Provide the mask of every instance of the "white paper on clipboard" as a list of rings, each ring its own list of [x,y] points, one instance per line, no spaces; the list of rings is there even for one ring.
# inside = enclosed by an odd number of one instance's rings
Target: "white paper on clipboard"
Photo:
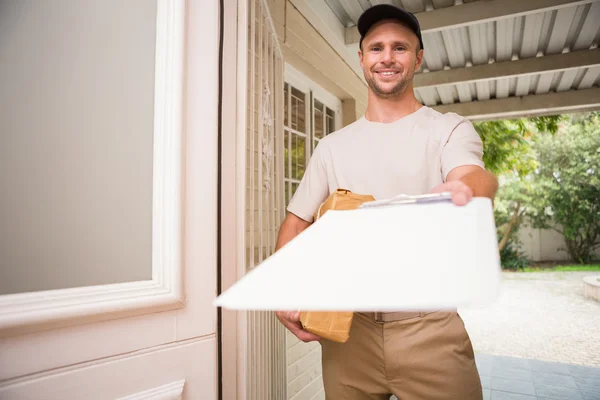
[[[281,249],[263,262],[218,297],[214,304],[228,309],[249,310],[373,311],[438,310],[472,306],[485,306],[493,302],[499,292],[500,266],[495,225],[491,200],[484,198],[474,198],[465,206],[456,206],[448,201],[366,207],[343,211],[331,210]]]

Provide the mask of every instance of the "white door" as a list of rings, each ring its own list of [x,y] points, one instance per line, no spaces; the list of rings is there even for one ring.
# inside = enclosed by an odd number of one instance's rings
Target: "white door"
[[[24,0],[0,3],[0,399],[217,399],[217,313],[212,304],[216,291],[217,255],[217,121],[219,17],[218,0],[126,0],[58,0],[50,2]]]

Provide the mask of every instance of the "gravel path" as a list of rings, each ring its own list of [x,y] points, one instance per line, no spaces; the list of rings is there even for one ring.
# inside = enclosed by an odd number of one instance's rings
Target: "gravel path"
[[[511,356],[589,366],[600,366],[600,303],[583,298],[583,277],[600,274],[597,272],[542,272],[538,273],[503,273],[502,291],[495,303],[486,309],[459,309],[477,353]]]

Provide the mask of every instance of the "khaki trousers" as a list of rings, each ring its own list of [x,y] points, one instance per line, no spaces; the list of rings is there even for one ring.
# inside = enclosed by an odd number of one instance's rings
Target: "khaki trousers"
[[[462,320],[456,312],[435,312],[403,320],[383,323],[374,321],[370,314],[362,313],[355,313],[348,342],[342,344],[322,339],[322,366],[325,392],[327,400],[360,400],[367,399],[388,400],[392,393],[400,400],[482,400],[482,389],[471,343]]]

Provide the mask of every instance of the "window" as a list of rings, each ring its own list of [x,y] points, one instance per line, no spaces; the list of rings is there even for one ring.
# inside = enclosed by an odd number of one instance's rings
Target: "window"
[[[288,204],[296,190],[304,174],[308,161],[319,141],[327,135],[339,128],[341,102],[312,83],[290,67],[286,65],[286,82],[284,86],[284,169],[285,203]]]
[[[325,105],[317,99],[313,99],[313,116],[314,120],[313,125],[314,127],[313,132],[312,149],[313,151],[320,139],[336,130],[335,119],[335,114],[333,110]]]
[[[307,123],[308,119],[307,94],[286,83],[284,89],[284,167],[285,199],[286,205],[297,188],[304,173],[309,157],[307,150],[307,145],[310,134]]]

